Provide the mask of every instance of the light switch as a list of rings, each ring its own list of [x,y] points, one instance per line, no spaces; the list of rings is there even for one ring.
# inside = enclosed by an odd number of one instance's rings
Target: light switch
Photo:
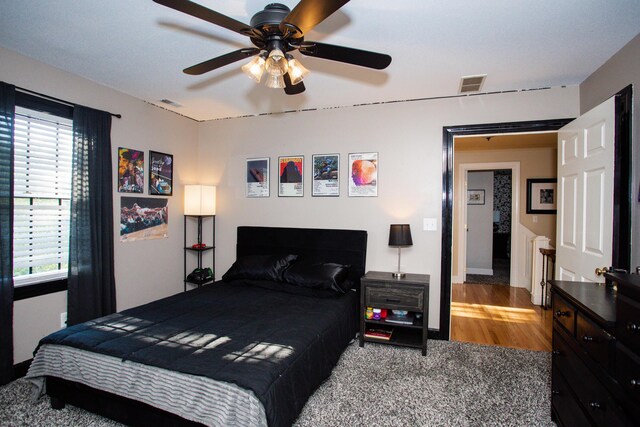
[[[437,218],[423,218],[423,230],[426,231],[437,231]]]
[[[533,223],[538,223],[538,217],[537,215],[533,215],[532,219]]]

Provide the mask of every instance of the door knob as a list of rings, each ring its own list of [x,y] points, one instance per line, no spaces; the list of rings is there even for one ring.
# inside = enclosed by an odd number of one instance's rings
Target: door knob
[[[599,267],[595,269],[595,275],[597,276],[601,276],[609,271],[609,269],[608,267],[604,267],[600,268]]]

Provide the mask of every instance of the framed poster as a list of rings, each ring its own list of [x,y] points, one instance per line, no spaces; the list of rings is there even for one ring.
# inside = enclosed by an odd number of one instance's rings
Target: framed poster
[[[122,196],[121,201],[120,224],[120,241],[125,242],[146,240],[167,238],[168,228],[168,199],[164,198],[134,197],[128,197]]]
[[[326,155],[312,155],[313,170],[312,196],[339,196],[339,154],[328,154]]]
[[[173,156],[168,154],[151,151],[149,153],[149,195],[166,195],[171,196],[173,187],[172,185],[173,167]]]
[[[255,158],[246,160],[246,171],[247,175],[246,180],[246,197],[251,197],[249,198],[269,197],[270,193],[269,180],[270,158]]]
[[[350,174],[348,190],[350,197],[376,197],[378,194],[378,152],[371,152],[369,153],[349,153],[349,166]]]
[[[527,179],[527,201],[526,214],[557,214],[557,178],[535,178],[533,179]]]
[[[467,204],[470,205],[485,205],[485,190],[481,189],[469,189],[471,190],[467,190]]]
[[[303,170],[304,156],[287,156],[287,157],[278,157],[279,182],[278,195],[281,197],[303,197],[304,193],[303,180]]]
[[[121,147],[118,150],[118,192],[129,193],[143,193],[144,183],[144,153],[145,152]]]

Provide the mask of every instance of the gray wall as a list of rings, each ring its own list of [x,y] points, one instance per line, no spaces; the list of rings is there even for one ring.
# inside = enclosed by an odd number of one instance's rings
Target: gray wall
[[[122,114],[122,119],[114,119],[112,126],[112,152],[114,185],[115,265],[117,308],[121,310],[174,294],[182,290],[183,203],[182,198],[183,184],[200,182],[196,168],[197,148],[197,122],[158,108],[130,96],[25,57],[0,47],[0,80],[52,96],[100,109]],[[145,151],[146,159],[150,150],[174,154],[174,195],[169,197],[169,227],[167,239],[124,243],[119,242],[119,222],[120,196],[129,194],[116,192],[117,166],[117,147],[132,148]],[[15,302],[14,325],[14,358],[16,363],[30,359],[39,339],[60,328],[60,313],[66,312],[66,291],[43,296]],[[148,196],[148,191],[146,187],[140,196]],[[149,169],[145,164],[145,176]]]
[[[633,96],[632,151],[633,155],[632,166],[633,183],[632,188],[632,210],[632,254],[631,267],[640,266],[640,204],[639,200],[640,194],[640,79],[640,33],[582,83],[580,87],[580,110],[582,114],[601,103],[628,85],[633,83]]]
[[[402,271],[430,274],[429,328],[439,328],[442,191],[442,126],[546,119],[578,116],[578,87],[570,87],[444,99],[350,107],[214,121],[202,123],[199,128],[200,171],[202,180],[217,185],[218,199],[216,263],[221,273],[230,267],[235,258],[236,226],[252,225],[363,229],[369,232],[367,262],[367,269],[393,271],[397,262],[396,251],[388,246],[389,224],[399,222],[411,224],[414,245],[402,251]],[[357,198],[347,196],[347,157],[350,152],[379,152],[379,197]],[[311,197],[309,165],[313,154],[339,153],[341,162],[340,197],[329,198]],[[277,156],[305,155],[305,196],[300,198],[277,197],[277,177],[274,172]],[[262,199],[245,198],[246,159],[251,157],[271,157],[271,197]],[[437,218],[438,231],[423,231],[422,218]]]

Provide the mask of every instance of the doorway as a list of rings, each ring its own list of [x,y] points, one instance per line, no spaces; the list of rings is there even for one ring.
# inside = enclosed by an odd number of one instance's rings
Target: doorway
[[[451,340],[542,351],[551,351],[551,316],[532,304],[530,293],[531,275],[525,270],[531,266],[531,252],[521,250],[530,245],[530,229],[522,225],[530,222],[526,211],[525,184],[528,177],[555,177],[557,153],[557,136],[555,132],[539,132],[537,133],[462,137],[454,139],[454,214],[452,251],[458,254],[452,269]],[[536,233],[551,236],[555,226],[555,216],[538,221]]]

